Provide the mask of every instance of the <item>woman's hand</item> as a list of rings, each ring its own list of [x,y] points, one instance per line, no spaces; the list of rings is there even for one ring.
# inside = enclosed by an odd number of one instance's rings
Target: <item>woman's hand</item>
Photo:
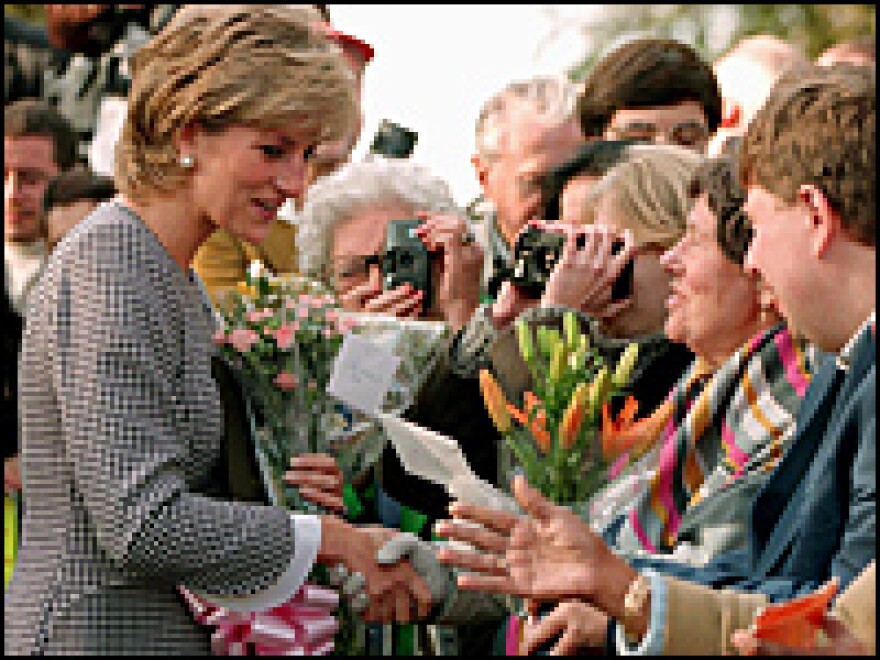
[[[519,652],[524,655],[532,655],[544,644],[559,636],[559,640],[550,651],[549,655],[572,655],[587,649],[600,649],[604,647],[607,633],[608,617],[594,607],[580,600],[569,600],[559,604],[549,613],[539,618],[530,617],[525,624],[522,645]]]
[[[833,617],[826,615],[823,620],[821,627],[828,641],[826,645],[807,648],[794,648],[758,639],[754,634],[754,630],[748,629],[736,631],[732,634],[731,642],[741,655],[871,655],[870,651],[856,638],[852,635],[842,623]]]
[[[329,510],[340,514],[344,512],[343,493],[344,482],[342,472],[333,457],[325,454],[304,454],[290,458],[290,470],[283,475],[284,481],[291,485],[297,486],[302,497]]]
[[[617,236],[610,228],[600,225],[573,226],[556,223],[537,223],[539,229],[565,234],[566,240],[560,259],[549,279],[540,302],[542,307],[559,306],[580,310],[587,315],[606,320],[614,317],[632,304],[631,298],[616,302],[612,300],[612,285],[633,255],[634,247],[631,232],[624,233],[624,246],[616,255],[612,253],[612,245]],[[578,248],[578,237],[584,244]]]
[[[636,573],[623,560],[616,557],[600,538],[572,512],[549,501],[528,485],[523,477],[516,476],[513,483],[513,493],[526,515],[520,516],[456,502],[449,508],[454,518],[475,523],[483,527],[457,525],[450,521],[441,521],[437,526],[437,534],[476,546],[477,552],[444,548],[438,552],[439,561],[475,572],[458,576],[459,588],[506,594],[542,602],[557,601],[569,598],[584,598],[615,619],[623,615],[623,598]]]
[[[413,233],[421,239],[429,251],[442,253],[442,261],[436,292],[435,306],[454,331],[466,323],[479,305],[481,280],[483,265],[483,251],[480,245],[475,241],[464,220],[456,215],[422,212],[416,214],[423,222]]]
[[[390,315],[400,318],[417,318],[422,314],[424,293],[413,288],[409,283],[387,291],[383,291],[380,269],[376,266],[371,266],[368,281],[364,284],[353,287],[339,297],[341,307],[348,311]]]
[[[404,561],[391,566],[381,566],[377,560],[377,553],[388,536],[375,529],[367,531],[349,524],[333,516],[322,516],[321,543],[317,560],[332,567],[340,563],[346,567],[349,576],[342,590],[349,595],[361,591],[362,595],[355,595],[352,605],[365,621],[379,623],[406,623],[414,619],[422,619],[430,613],[432,597],[429,587],[408,562]]]

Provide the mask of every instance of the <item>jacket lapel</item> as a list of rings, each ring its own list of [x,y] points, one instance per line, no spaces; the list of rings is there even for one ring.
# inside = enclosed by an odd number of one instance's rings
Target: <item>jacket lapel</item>
[[[797,436],[789,451],[771,475],[756,501],[752,511],[750,546],[754,566],[759,576],[769,573],[783,553],[797,537],[804,522],[800,514],[804,502],[810,498],[803,490],[808,486],[807,473],[811,466],[827,466],[835,461],[839,438],[834,427],[841,410],[876,359],[875,343],[870,333],[865,331],[857,344],[852,364],[846,375],[839,369],[833,356],[827,356],[815,378],[812,386],[802,405],[803,424],[799,424]],[[840,387],[834,387],[840,381]]]

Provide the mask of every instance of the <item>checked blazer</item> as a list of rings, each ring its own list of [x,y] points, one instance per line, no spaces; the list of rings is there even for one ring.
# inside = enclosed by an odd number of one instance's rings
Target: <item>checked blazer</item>
[[[222,454],[223,408],[211,371],[213,318],[198,285],[178,266],[143,222],[119,203],[104,203],[59,244],[35,293],[22,346],[20,389],[25,514],[19,561],[4,604],[6,654],[77,653],[210,654],[208,631],[195,623],[176,592],[177,584],[208,593],[245,596],[275,583],[294,555],[294,525],[285,509],[227,500],[216,474]]]

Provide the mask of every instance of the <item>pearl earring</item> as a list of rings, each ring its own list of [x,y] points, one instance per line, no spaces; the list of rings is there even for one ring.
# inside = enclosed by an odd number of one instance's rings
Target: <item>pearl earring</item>
[[[183,168],[187,169],[191,169],[194,165],[194,158],[190,155],[185,155],[180,157],[179,163]]]

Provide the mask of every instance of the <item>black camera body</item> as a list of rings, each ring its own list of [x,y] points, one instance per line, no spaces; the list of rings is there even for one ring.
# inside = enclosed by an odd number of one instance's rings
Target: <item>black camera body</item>
[[[432,303],[431,270],[431,257],[426,246],[413,232],[423,221],[416,219],[390,220],[386,227],[385,249],[381,263],[383,289],[388,291],[406,283],[423,292],[423,310],[428,310]]]
[[[386,119],[380,123],[370,148],[370,153],[384,156],[390,158],[408,158],[413,152],[418,139],[418,133]]]
[[[512,272],[510,281],[531,298],[539,298],[542,294],[549,278],[560,258],[567,237],[563,234],[543,231],[537,228],[530,226],[521,232],[514,247]],[[630,259],[612,285],[612,300],[619,301],[632,295],[633,287],[634,261]],[[616,254],[624,247],[624,242],[617,238],[612,244],[612,254]],[[576,239],[579,247],[583,246],[584,237],[580,236]]]

